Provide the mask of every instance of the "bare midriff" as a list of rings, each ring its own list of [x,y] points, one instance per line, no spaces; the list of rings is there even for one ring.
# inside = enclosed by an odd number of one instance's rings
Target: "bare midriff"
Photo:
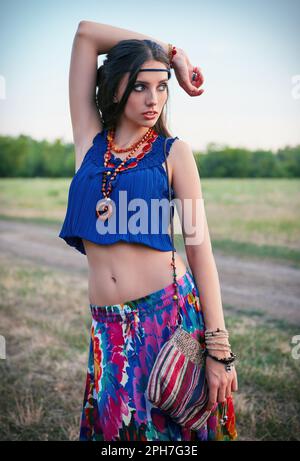
[[[171,264],[172,258],[172,251],[161,251],[139,243],[129,243],[121,241],[110,245],[99,245],[82,238],[87,257],[89,274],[88,281],[88,288],[89,302],[99,306],[119,304],[145,296],[155,291],[162,289],[173,282],[173,273]],[[183,260],[179,254],[175,251],[175,259],[177,279],[181,278],[185,274],[187,269]]]

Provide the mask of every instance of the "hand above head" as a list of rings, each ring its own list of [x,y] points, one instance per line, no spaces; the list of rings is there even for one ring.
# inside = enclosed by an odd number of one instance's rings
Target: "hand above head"
[[[173,68],[178,82],[181,87],[191,96],[200,96],[204,91],[204,89],[199,89],[202,85],[204,81],[204,78],[199,67],[193,67],[189,60],[189,59],[184,50],[180,48],[176,48],[177,52],[174,56],[172,62]],[[197,73],[196,78],[192,80],[193,71]]]

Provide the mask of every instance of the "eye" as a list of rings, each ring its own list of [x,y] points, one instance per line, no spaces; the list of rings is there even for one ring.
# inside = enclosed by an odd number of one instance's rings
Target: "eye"
[[[137,88],[141,87],[145,88],[145,85],[143,84],[138,84],[134,85],[134,90],[138,92],[142,92]],[[164,90],[166,89],[168,85],[165,83],[163,83],[159,85],[159,87],[163,87],[163,91]]]
[[[159,86],[162,87],[165,89],[167,89],[168,85],[165,83],[163,83]]]
[[[135,85],[134,86],[134,90],[140,92],[138,89],[140,87],[144,87],[144,85],[142,84],[137,84]]]

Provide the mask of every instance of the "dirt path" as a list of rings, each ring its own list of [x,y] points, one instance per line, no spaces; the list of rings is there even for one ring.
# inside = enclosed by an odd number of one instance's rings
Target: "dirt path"
[[[255,310],[263,312],[277,319],[283,319],[291,323],[295,323],[300,326],[300,270],[281,263],[256,259],[240,259],[236,257],[221,254],[215,250],[214,253],[219,275],[223,304],[232,306],[233,309]],[[87,274],[88,269],[86,257],[73,248],[68,246],[58,235],[60,228],[57,227],[0,220],[0,247],[1,255],[12,256],[12,263],[14,258],[20,258],[58,270]],[[186,261],[185,255],[181,255]]]

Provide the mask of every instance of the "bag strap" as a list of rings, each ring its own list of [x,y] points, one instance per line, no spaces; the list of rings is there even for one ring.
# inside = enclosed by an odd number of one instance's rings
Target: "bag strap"
[[[172,208],[170,204],[170,220],[171,229],[172,249],[172,260],[171,265],[173,268],[173,284],[175,289],[175,293],[172,298],[176,301],[177,305],[177,310],[178,320],[181,320],[181,325],[182,323],[182,318],[180,312],[179,298],[178,287],[175,260],[174,247],[175,249],[174,240],[174,230],[173,221]],[[171,191],[171,187],[170,182],[168,165],[166,151],[166,145],[168,140],[173,138],[169,137],[165,139],[164,146],[164,154],[166,167],[168,187],[169,198],[169,202],[171,203],[172,198]]]
[[[169,201],[170,203],[172,199],[171,190],[170,180],[169,171],[167,158],[166,149],[167,141],[173,138],[169,137],[165,139],[164,148],[164,154],[166,167],[167,177],[168,187]],[[171,211],[171,206],[170,209],[170,219],[171,229],[172,247],[173,245],[172,252],[172,260],[174,256],[174,252],[173,248],[175,248],[174,245],[174,236],[173,221],[173,217]]]

